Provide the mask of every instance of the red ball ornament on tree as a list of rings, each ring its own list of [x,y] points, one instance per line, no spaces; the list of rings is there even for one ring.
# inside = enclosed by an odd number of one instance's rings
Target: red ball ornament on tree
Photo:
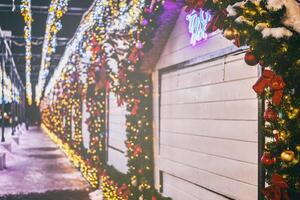
[[[125,143],[127,147],[127,148],[131,148],[132,147],[132,143],[130,141],[126,141]]]
[[[266,152],[265,152],[261,158],[261,160],[262,164],[266,166],[270,166],[276,163],[276,158],[270,155],[270,153]]]
[[[247,64],[251,66],[257,65],[259,62],[259,61],[254,54],[250,51],[248,51],[245,55],[244,59]]]
[[[277,120],[278,118],[278,113],[272,109],[271,108],[267,108],[264,113],[264,119],[269,122],[273,122]]]
[[[139,169],[138,172],[139,174],[143,174],[144,172],[144,170],[143,169]]]
[[[141,152],[142,154],[142,147],[140,145],[135,145],[134,147],[133,154],[136,158]]]

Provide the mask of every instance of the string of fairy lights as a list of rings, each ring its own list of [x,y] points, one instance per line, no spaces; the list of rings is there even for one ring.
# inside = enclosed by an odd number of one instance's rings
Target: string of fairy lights
[[[46,82],[47,78],[49,74],[49,68],[51,64],[51,56],[56,52],[57,42],[57,33],[62,29],[62,25],[61,20],[63,16],[68,10],[68,2],[71,0],[52,0],[49,7],[48,11],[48,19],[47,17],[45,36],[43,45],[42,52],[41,66],[38,79],[38,83],[36,87],[36,95],[35,99],[37,103],[38,104],[39,104]]]
[[[0,87],[0,101],[1,105],[3,103],[2,100],[3,99],[5,104],[14,102],[19,103],[20,101],[20,95],[19,91],[13,83],[12,85],[12,82],[8,75],[7,75],[5,71],[4,72],[3,74],[2,69],[0,66],[0,83],[2,83],[2,79],[4,84],[3,89],[3,93],[2,91],[2,87]],[[15,92],[12,94],[11,90]],[[2,99],[2,94],[4,95]]]
[[[31,0],[22,0],[21,3],[21,13],[23,17],[25,22],[24,31],[24,36],[26,45],[25,46],[25,64],[26,84],[26,94],[28,105],[31,105],[32,103],[32,93],[31,74],[31,62],[32,54],[31,50],[32,46],[31,38],[32,24],[33,21],[31,9]]]
[[[15,67],[15,63],[12,54],[9,44],[6,40],[3,40],[3,46],[5,50],[2,52],[5,54],[4,58],[5,62],[3,63],[8,63],[10,64],[9,69],[10,67],[10,75],[6,69],[6,65],[4,65],[0,66],[0,83],[3,84],[0,88],[0,102],[5,104],[12,103],[22,103],[26,100],[22,98],[26,96],[23,96],[25,88],[19,76]],[[0,37],[4,37],[3,31],[2,30],[0,26]]]
[[[69,43],[59,64],[45,89],[44,96],[41,100],[40,106],[43,128],[56,143],[62,148],[92,186],[102,188],[105,199],[141,199],[167,199],[160,196],[154,188],[153,171],[152,111],[151,88],[151,78],[139,71],[144,53],[149,46],[151,33],[156,29],[155,19],[162,7],[162,1],[156,0],[127,1],[123,0],[118,1],[108,0],[95,0],[92,6],[84,16],[73,38]],[[105,141],[106,121],[106,100],[109,93],[116,94],[118,101],[118,105],[125,105],[129,113],[126,117],[126,130],[127,138],[126,142],[128,162],[128,173],[124,175],[120,173],[114,168],[106,163]],[[88,150],[83,144],[82,123],[87,123],[90,137]],[[84,111],[90,114],[84,122],[82,116]],[[87,110],[82,110],[84,103]]]

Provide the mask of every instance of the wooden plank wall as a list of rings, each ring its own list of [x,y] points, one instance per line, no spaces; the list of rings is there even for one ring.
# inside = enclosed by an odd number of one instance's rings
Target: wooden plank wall
[[[88,113],[87,108],[86,101],[83,101],[82,106],[82,132],[83,146],[87,149],[89,149],[90,143],[90,132],[88,130],[88,126],[86,122],[86,121],[90,116],[89,111]]]
[[[214,52],[218,49],[226,48],[232,45],[230,41],[224,39],[222,35],[218,32],[209,35],[208,40],[201,41],[195,46],[190,45],[190,35],[188,32],[188,24],[186,20],[186,15],[185,11],[182,11],[171,34],[165,47],[156,66],[157,70],[185,61],[198,57],[199,55],[203,55],[208,54]]]
[[[108,164],[112,165],[121,172],[126,174],[128,169],[127,164],[127,159],[126,155],[127,149],[124,142],[125,142],[126,138],[126,118],[125,116],[127,113],[125,105],[119,107],[117,104],[117,100],[114,94],[110,92],[109,101],[109,134],[108,132],[109,138],[108,142],[109,144],[108,153]]]
[[[163,193],[175,200],[190,199],[200,200],[237,199],[250,200],[257,199],[257,152],[258,148],[257,123],[258,110],[256,94],[250,89],[257,79],[258,73],[257,68],[248,66],[243,62],[243,55],[231,55],[209,62],[205,62],[195,66],[162,74],[160,86],[159,84],[159,70],[181,62],[214,52],[232,45],[229,41],[225,40],[219,33],[211,35],[208,40],[200,42],[197,46],[192,47],[189,42],[189,36],[184,12],[182,12],[172,33],[161,57],[156,67],[157,71],[153,73],[154,91],[154,123],[156,186],[159,187],[159,171],[163,171]],[[159,88],[161,88],[161,98],[159,102]]]

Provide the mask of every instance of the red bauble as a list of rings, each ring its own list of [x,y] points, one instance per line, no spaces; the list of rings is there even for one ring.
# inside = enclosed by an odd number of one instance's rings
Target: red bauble
[[[266,152],[265,152],[261,158],[261,160],[262,164],[266,166],[270,166],[276,163],[276,158],[270,155],[270,153]]]
[[[143,169],[139,169],[138,172],[139,174],[143,174],[144,172],[144,170]]]
[[[130,141],[126,141],[125,143],[127,147],[127,148],[131,148],[132,147],[132,143]]]
[[[151,200],[156,200],[158,199],[154,196],[152,196]]]
[[[257,65],[259,62],[259,61],[256,57],[251,51],[248,51],[245,55],[244,59],[247,64],[251,66]]]
[[[278,113],[272,109],[271,108],[267,108],[264,113],[264,119],[269,122],[273,122],[277,120],[278,118]]]
[[[141,152],[142,154],[142,147],[140,145],[136,145],[134,146],[133,155],[137,157]]]

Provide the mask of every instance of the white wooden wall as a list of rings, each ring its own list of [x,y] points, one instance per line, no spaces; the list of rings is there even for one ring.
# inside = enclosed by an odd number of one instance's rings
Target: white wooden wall
[[[74,119],[75,111],[74,107],[72,107],[71,116],[71,137],[73,141],[75,138],[75,123]]]
[[[90,133],[88,129],[88,125],[87,125],[86,121],[90,116],[89,112],[87,112],[87,108],[86,101],[83,101],[82,106],[82,132],[83,142],[83,146],[87,149],[89,149],[90,145]]]
[[[190,37],[187,31],[187,24],[185,18],[185,12],[182,12],[157,65],[153,75],[154,87],[154,114],[156,187],[159,183],[159,170],[163,173],[163,194],[177,200],[214,200],[231,198],[245,200],[252,200],[257,199],[257,121],[258,111],[256,94],[251,89],[257,78],[257,68],[248,66],[243,62],[243,55],[233,55],[222,57],[211,62],[205,62],[192,67],[165,73],[161,77],[161,87],[158,78],[158,70],[194,58],[212,53],[232,45],[230,42],[217,33],[210,36],[209,40],[203,41],[193,48],[189,42]],[[159,104],[159,87],[161,88],[161,101]],[[161,116],[159,117],[159,107]]]
[[[117,100],[114,94],[110,92],[109,99],[109,131],[108,136],[109,134],[108,147],[108,164],[112,165],[121,172],[126,174],[128,169],[127,164],[127,160],[128,160],[126,156],[127,149],[125,145],[126,137],[126,117],[125,115],[127,114],[126,107],[125,105],[119,107],[117,104]]]

